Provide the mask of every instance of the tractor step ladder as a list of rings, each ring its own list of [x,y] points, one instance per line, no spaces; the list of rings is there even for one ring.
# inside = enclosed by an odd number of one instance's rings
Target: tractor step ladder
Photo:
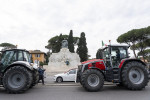
[[[113,83],[117,83],[120,82],[120,69],[118,68],[113,68]]]

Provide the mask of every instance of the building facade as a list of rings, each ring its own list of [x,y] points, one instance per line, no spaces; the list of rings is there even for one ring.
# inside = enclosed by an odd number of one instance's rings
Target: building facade
[[[40,62],[43,62],[43,64],[46,60],[46,53],[43,52],[39,50],[31,50],[29,51],[32,57],[33,63],[35,63],[39,65]]]

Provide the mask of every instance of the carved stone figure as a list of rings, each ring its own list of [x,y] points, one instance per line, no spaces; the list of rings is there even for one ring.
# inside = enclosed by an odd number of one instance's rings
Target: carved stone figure
[[[63,40],[62,43],[62,48],[68,48],[68,41],[67,40]]]

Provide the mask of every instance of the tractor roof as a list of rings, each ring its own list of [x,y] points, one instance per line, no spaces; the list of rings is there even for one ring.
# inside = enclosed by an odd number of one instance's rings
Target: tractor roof
[[[88,60],[81,63],[84,64],[90,62],[99,61],[104,59],[90,59],[92,60]]]
[[[0,52],[11,51],[23,51],[30,52],[24,49],[5,49],[7,50],[3,50]]]
[[[124,47],[129,47],[129,45],[125,45],[118,44],[114,45],[107,45],[109,46],[113,46]]]
[[[105,49],[109,47],[109,46],[114,47],[125,47],[129,48],[130,46],[129,45],[125,45],[117,44],[116,45],[114,44],[112,45],[108,45],[104,47],[100,48],[101,49]]]

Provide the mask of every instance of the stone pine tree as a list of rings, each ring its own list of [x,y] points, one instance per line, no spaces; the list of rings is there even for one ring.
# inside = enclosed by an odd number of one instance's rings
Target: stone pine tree
[[[4,48],[1,50],[10,49],[17,48],[17,45],[16,45],[9,43],[2,43],[1,42],[0,47]]]
[[[70,52],[74,53],[74,45],[73,32],[71,29],[69,34],[68,41],[68,48]]]
[[[123,34],[118,37],[117,42],[121,43],[125,43],[129,45],[131,50],[133,50],[133,52],[136,58],[138,58],[138,56],[143,56],[143,58],[145,58],[145,54],[144,54],[145,52],[144,51],[150,47],[150,37],[149,39],[150,35],[150,26],[149,26],[145,28],[135,29],[133,29],[129,31],[128,32]],[[136,49],[139,53],[140,54],[136,54],[135,50],[136,52]],[[147,54],[147,51],[146,52]]]
[[[87,45],[86,40],[85,34],[86,33],[82,32],[80,37],[79,40],[77,51],[77,53],[78,53],[81,60],[81,62],[86,61],[88,58],[88,49],[86,45]]]
[[[58,53],[60,51],[61,47],[62,40],[67,40],[69,37],[69,35],[64,35],[60,34],[59,36],[57,35],[53,37],[48,40],[48,45],[45,46],[45,48],[49,50],[50,51],[52,52],[50,53]],[[76,44],[78,39],[80,38],[78,37],[73,37],[74,42],[73,40],[74,43],[72,44]]]

